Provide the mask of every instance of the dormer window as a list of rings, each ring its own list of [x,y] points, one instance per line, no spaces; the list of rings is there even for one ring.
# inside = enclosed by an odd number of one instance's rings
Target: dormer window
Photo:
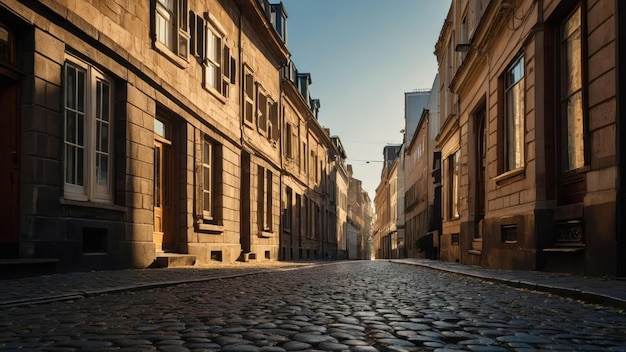
[[[299,73],[297,76],[297,85],[300,92],[302,96],[309,105],[310,103],[310,99],[309,86],[311,83],[311,75],[308,73]]]
[[[270,19],[276,31],[282,39],[285,44],[287,41],[287,14],[283,5],[282,2],[277,4],[271,4],[271,17]]]

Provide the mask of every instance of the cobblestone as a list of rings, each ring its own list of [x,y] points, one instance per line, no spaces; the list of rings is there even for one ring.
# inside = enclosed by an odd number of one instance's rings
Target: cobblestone
[[[52,302],[0,308],[0,351],[157,351],[161,352],[240,351],[439,351],[626,351],[626,315],[620,309],[591,304],[525,289],[515,289],[505,285],[445,272],[381,261],[362,261],[301,268],[296,271],[263,271],[251,275],[171,285],[138,291],[122,291]]]

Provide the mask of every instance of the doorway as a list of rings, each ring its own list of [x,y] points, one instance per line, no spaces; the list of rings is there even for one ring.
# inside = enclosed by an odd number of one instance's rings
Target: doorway
[[[0,73],[0,120],[0,168],[2,176],[0,178],[0,211],[3,229],[0,233],[0,258],[17,258],[19,254],[19,201],[19,173],[18,96],[19,87],[18,82]]]
[[[481,254],[483,249],[483,235],[485,224],[486,202],[486,184],[487,180],[486,175],[487,132],[486,127],[486,107],[483,103],[473,114],[474,122],[474,153],[475,161],[474,182],[473,187],[475,191],[474,198],[474,234],[471,245],[471,253],[476,254]]]
[[[175,212],[176,214],[175,198],[175,177],[174,170],[176,170],[172,144],[172,127],[168,120],[155,119],[154,163],[154,227],[153,238],[157,252],[178,252],[178,237],[176,234]]]

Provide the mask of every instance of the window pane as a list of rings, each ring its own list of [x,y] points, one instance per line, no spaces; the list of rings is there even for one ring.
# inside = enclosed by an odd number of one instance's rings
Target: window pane
[[[211,200],[210,193],[208,192],[204,192],[203,195],[203,210],[204,212],[208,212],[210,215],[211,209]]]
[[[104,81],[98,81],[98,105],[100,106],[97,110],[97,117],[105,121],[110,121],[109,111],[110,101],[110,91],[109,84]]]
[[[77,138],[77,144],[81,146],[84,146],[84,116],[82,115],[77,114],[77,132],[76,130]]]
[[[584,143],[583,122],[582,93],[578,91],[578,93],[569,98],[567,105],[567,140],[568,162],[567,169],[575,169],[584,166]]]
[[[209,142],[205,142],[204,145],[203,160],[204,164],[208,164],[207,165],[211,164],[211,145]]]
[[[6,62],[10,63],[11,59],[11,44],[12,44],[10,40],[11,38],[9,34],[9,32],[6,28],[0,27],[0,61]]]
[[[523,166],[524,117],[524,64],[524,60],[522,56],[507,73],[506,79],[507,89],[505,95],[505,151],[504,155],[505,159],[505,171],[512,170]]]
[[[77,72],[77,88],[76,95],[77,105],[76,109],[80,112],[85,112],[85,103],[84,99],[85,93],[85,71],[81,70]]]
[[[76,113],[68,111],[66,111],[66,122],[65,141],[69,143],[76,143],[77,139],[77,135],[76,137],[77,131],[77,118]]]
[[[162,137],[167,138],[167,134],[166,127],[163,121],[161,121],[157,119],[155,119],[154,122],[154,133]]]
[[[565,49],[566,55],[566,93],[568,95],[582,87],[582,65],[581,61],[582,57],[581,50],[581,45],[580,30],[567,40]]]
[[[108,176],[109,159],[107,155],[103,154],[97,154],[96,167],[96,181],[98,185],[103,186],[108,186],[109,174]]]
[[[73,66],[66,65],[66,72],[65,83],[66,87],[65,92],[65,100],[66,100],[65,104],[66,108],[76,109],[76,97],[77,93],[76,88],[77,90],[76,83],[76,70]]]
[[[76,180],[75,170],[76,160],[75,162],[76,157],[75,155],[76,151],[76,147],[65,145],[65,183],[71,184],[75,184]]]
[[[75,184],[82,186],[84,185],[84,152],[83,148],[77,148],[76,151],[76,182]]]

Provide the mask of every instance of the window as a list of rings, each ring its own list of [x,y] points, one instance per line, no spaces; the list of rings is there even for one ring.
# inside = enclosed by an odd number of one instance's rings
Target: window
[[[448,157],[448,218],[452,219],[460,217],[459,208],[459,194],[460,196],[459,188],[460,174],[458,158],[459,150]]]
[[[205,88],[212,90],[225,97],[229,97],[229,87],[230,83],[234,83],[235,67],[235,63],[230,54],[230,49],[226,44],[225,31],[222,27],[213,17],[210,13],[205,12],[206,21],[198,22],[207,25],[203,28],[205,41],[203,46],[204,52],[202,56],[204,69],[204,84]]]
[[[197,215],[202,221],[200,222],[211,224],[219,224],[221,219],[220,199],[221,189],[222,153],[221,146],[213,140],[205,137],[196,147],[198,155],[196,179],[197,185]]]
[[[292,125],[288,123],[286,125],[285,139],[286,138],[285,146],[286,152],[286,157],[290,159],[294,159],[293,145],[293,141],[294,141],[292,133]]]
[[[272,172],[260,166],[258,168],[258,192],[259,190],[258,214],[260,230],[266,232],[272,232]]]
[[[0,24],[0,62],[13,66],[15,64],[14,51],[15,53],[14,46],[14,42],[15,44],[13,32],[8,29]]]
[[[246,66],[244,69],[244,80],[243,84],[244,98],[245,101],[244,106],[244,112],[245,122],[252,124],[254,123],[255,109],[255,88],[254,77],[250,69]]]
[[[213,203],[212,199],[213,195],[213,190],[214,178],[212,173],[213,155],[213,146],[211,142],[206,139],[203,144],[202,169],[203,182],[202,186],[203,194],[203,208],[202,206],[204,220],[205,219],[213,220]]]
[[[155,44],[158,49],[161,45],[179,57],[186,60],[189,49],[188,16],[187,7],[187,0],[156,0],[155,9]]]
[[[64,173],[64,193],[66,198],[85,201],[112,202],[112,144],[111,140],[113,125],[112,81],[94,68],[82,63],[66,61],[64,68]]]
[[[525,97],[524,90],[524,57],[520,56],[507,71],[504,76],[504,141],[503,146],[504,168],[503,172],[514,170],[523,167],[523,163],[524,153],[523,149],[524,137],[524,121],[525,105],[524,101]]]
[[[292,199],[292,195],[293,193],[291,188],[290,187],[286,187],[285,196],[284,223],[284,227],[285,231],[290,232],[292,227],[293,208]]]
[[[561,80],[562,84],[560,101],[561,107],[561,121],[562,145],[561,149],[563,153],[561,164],[564,172],[585,166],[585,133],[583,107],[582,47],[581,42],[581,10],[580,5],[561,25],[560,35],[561,43]]]
[[[281,38],[286,44],[287,40],[287,15],[285,11],[284,7],[282,3],[276,4],[271,4],[271,16],[270,20],[274,27],[274,28]]]

